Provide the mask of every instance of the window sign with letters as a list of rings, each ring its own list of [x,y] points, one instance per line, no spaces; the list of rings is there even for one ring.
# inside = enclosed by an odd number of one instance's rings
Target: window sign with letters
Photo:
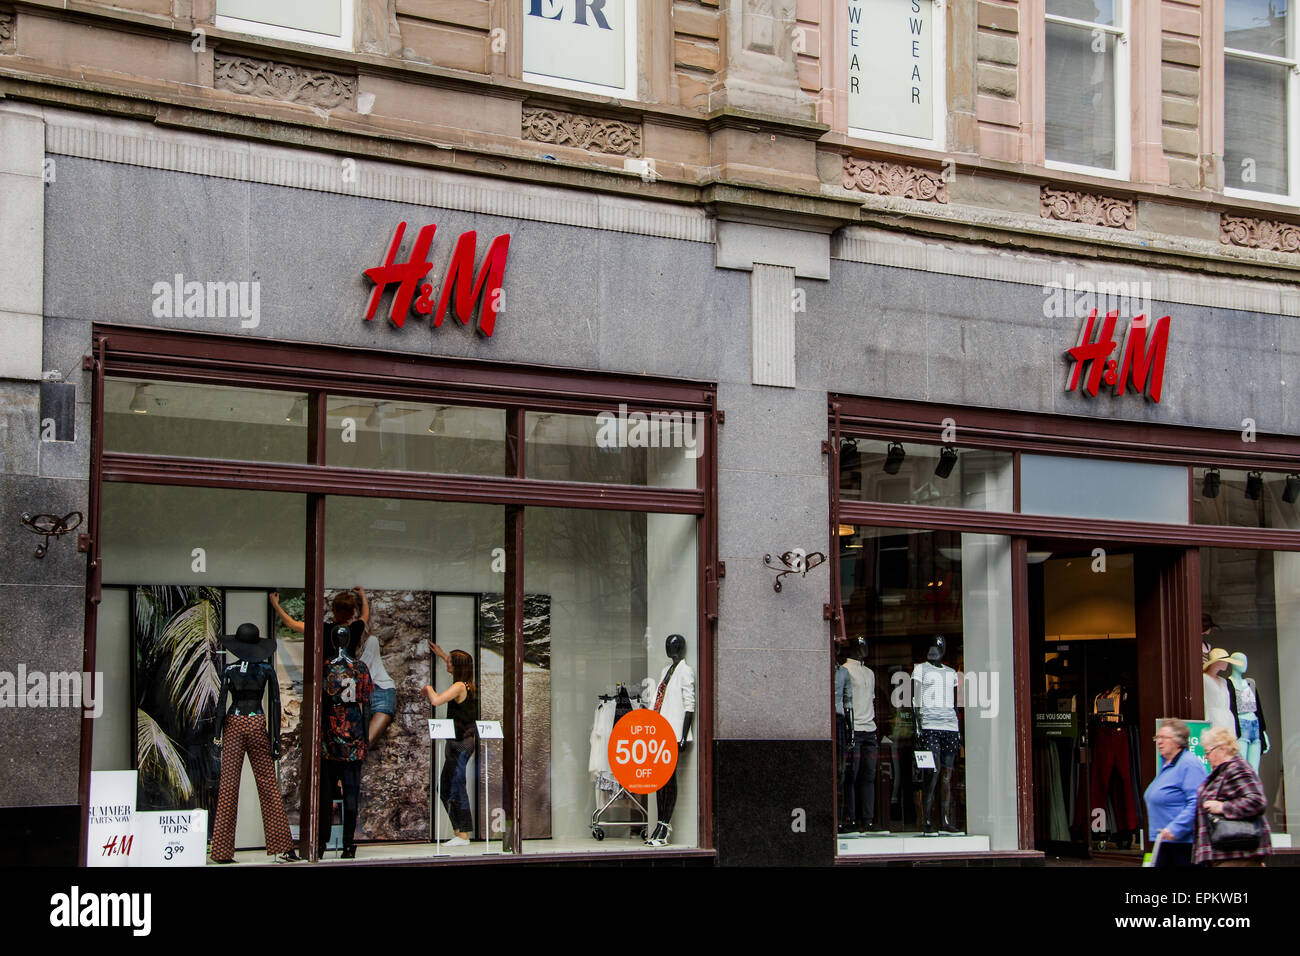
[[[937,21],[943,8],[932,0],[843,0],[845,13],[841,28],[847,74],[843,81],[848,95],[848,124],[852,134],[878,140],[881,136],[942,147],[942,126],[937,117],[942,108],[943,94],[938,86],[945,74],[941,60],[942,27]]]
[[[523,69],[527,81],[629,97],[636,96],[636,0],[519,0],[523,6]]]

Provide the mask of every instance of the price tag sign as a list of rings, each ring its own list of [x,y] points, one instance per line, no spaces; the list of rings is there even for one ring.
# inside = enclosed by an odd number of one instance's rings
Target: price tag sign
[[[450,719],[428,719],[430,739],[450,739],[455,738],[454,721]]]
[[[667,719],[653,710],[637,709],[627,714],[616,723],[610,735],[608,746],[608,758],[612,772],[621,785],[631,793],[644,794],[656,792],[666,784],[674,772],[678,756],[678,747],[675,733]]]
[[[479,737],[482,739],[503,739],[503,733],[499,721],[481,721],[476,721]]]
[[[930,769],[932,770],[936,768],[933,752],[929,751],[915,751],[916,766],[921,769]]]

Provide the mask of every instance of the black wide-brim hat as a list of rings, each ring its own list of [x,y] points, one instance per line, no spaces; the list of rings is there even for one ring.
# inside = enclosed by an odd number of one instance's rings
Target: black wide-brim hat
[[[241,660],[251,662],[259,662],[269,660],[276,650],[276,642],[273,637],[261,638],[259,628],[253,623],[243,623],[237,629],[235,635],[227,635],[222,638],[223,646]]]

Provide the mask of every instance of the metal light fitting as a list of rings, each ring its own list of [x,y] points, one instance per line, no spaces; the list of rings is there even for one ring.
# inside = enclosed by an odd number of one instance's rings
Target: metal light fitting
[[[74,530],[82,523],[83,514],[77,510],[61,517],[51,514],[32,514],[24,512],[20,517],[21,524],[36,534],[44,536],[44,542],[35,549],[34,556],[38,559],[43,559],[48,550],[50,538],[60,536]]]
[[[811,570],[825,562],[826,558],[824,553],[820,552],[807,553],[803,549],[795,548],[780,555],[779,559],[774,560],[771,554],[764,554],[764,564],[770,569],[778,572],[774,585],[774,590],[779,593],[782,589],[781,578],[788,574],[798,574],[803,577]]]

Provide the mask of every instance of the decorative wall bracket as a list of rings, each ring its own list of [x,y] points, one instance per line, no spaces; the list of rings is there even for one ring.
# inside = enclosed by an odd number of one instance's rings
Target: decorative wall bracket
[[[788,574],[798,574],[802,577],[806,577],[807,573],[827,560],[824,553],[820,552],[807,553],[803,549],[795,548],[780,555],[779,559],[773,559],[771,554],[764,554],[764,563],[769,569],[778,571],[774,586],[774,590],[779,593],[782,589],[781,578]]]
[[[77,510],[60,517],[50,514],[40,514],[34,515],[24,512],[20,517],[21,524],[36,534],[44,536],[44,542],[35,549],[34,558],[43,559],[48,550],[50,538],[61,536],[76,529],[82,523],[83,514]]]

